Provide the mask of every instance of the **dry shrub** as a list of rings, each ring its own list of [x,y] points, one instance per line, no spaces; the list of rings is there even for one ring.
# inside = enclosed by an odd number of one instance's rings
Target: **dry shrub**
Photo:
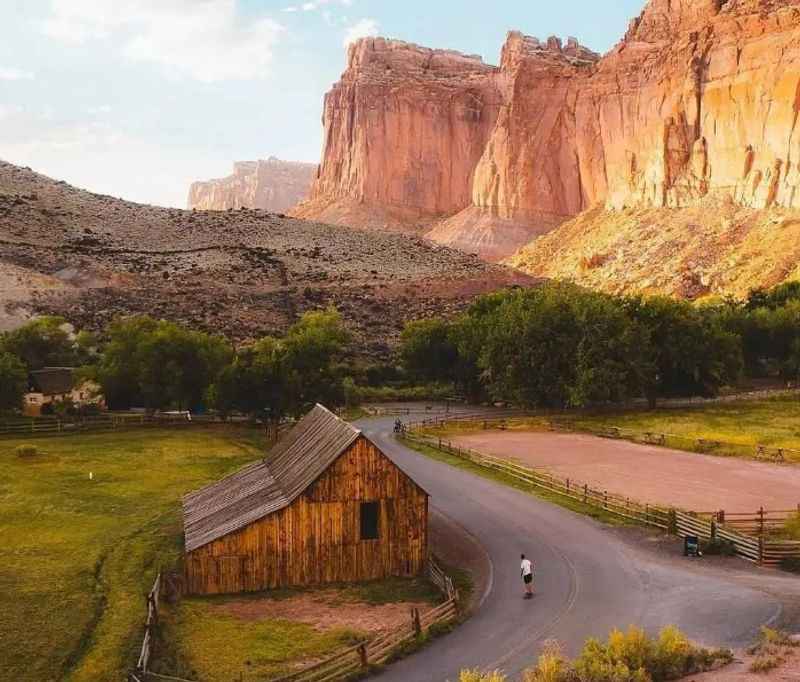
[[[476,669],[472,670],[462,670],[459,677],[459,682],[505,682],[507,677],[498,671],[494,671],[484,673]]]
[[[568,662],[563,655],[560,646],[556,640],[547,640],[544,644],[543,651],[538,660],[537,667],[526,672],[524,678],[524,682],[571,682],[574,678],[574,674]]]
[[[783,664],[791,654],[793,649],[797,648],[800,644],[789,637],[788,633],[763,626],[758,642],[747,651],[756,657],[749,668],[753,672],[760,673],[767,672],[776,668]]]

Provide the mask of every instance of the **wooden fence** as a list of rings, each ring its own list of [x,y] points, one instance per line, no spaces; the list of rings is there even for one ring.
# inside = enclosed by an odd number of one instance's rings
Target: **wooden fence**
[[[615,516],[665,530],[669,530],[670,518],[669,510],[658,506],[640,503],[634,499],[591,487],[586,483],[570,478],[560,478],[539,470],[533,469],[517,463],[453,445],[451,441],[441,438],[421,435],[408,428],[403,436],[407,439],[426,445],[468,461],[478,466],[499,472],[509,477],[532,486],[552,492],[606,512]]]
[[[783,447],[774,447],[760,444],[750,445],[674,434],[649,431],[641,432],[615,426],[591,426],[570,421],[557,419],[550,422],[550,427],[554,430],[587,433],[606,438],[623,439],[639,443],[682,449],[705,454],[728,455],[742,455],[751,456],[758,460],[782,463],[790,460],[800,460],[800,451]]]
[[[147,596],[147,616],[145,622],[143,640],[135,670],[129,674],[129,682],[143,682],[148,674],[148,670],[152,652],[153,644],[154,630],[158,622],[160,600],[163,584],[162,574],[160,571],[156,577],[152,588]]]
[[[754,513],[728,512],[689,512],[644,504],[627,497],[594,489],[573,479],[556,477],[542,471],[530,468],[514,462],[456,446],[444,438],[419,433],[416,429],[421,426],[430,427],[431,420],[408,425],[402,436],[408,440],[432,447],[442,452],[453,455],[486,469],[499,472],[514,479],[604,511],[615,516],[678,534],[696,535],[707,540],[719,539],[731,543],[737,555],[761,565],[777,567],[786,559],[800,558],[800,542],[776,537],[787,521],[800,512],[800,504],[796,510],[773,511],[761,509]]]
[[[418,639],[435,625],[448,622],[457,617],[459,595],[450,578],[431,557],[428,568],[430,579],[441,591],[445,599],[443,603],[424,613],[415,608],[411,610],[409,620],[398,629],[340,651],[324,660],[279,678],[272,682],[332,682],[367,672],[376,666],[386,663],[404,646]]]

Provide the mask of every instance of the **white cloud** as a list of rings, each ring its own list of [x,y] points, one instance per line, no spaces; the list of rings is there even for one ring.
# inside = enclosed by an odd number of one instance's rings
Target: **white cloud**
[[[298,5],[293,5],[282,8],[282,12],[292,13],[300,11],[307,12],[311,12],[329,5],[338,5],[346,7],[352,6],[354,0],[311,0]]]
[[[11,67],[0,67],[0,80],[12,81],[25,80],[30,80],[34,78],[34,74],[32,72],[26,71]]]
[[[343,44],[346,47],[357,40],[365,37],[378,35],[379,31],[379,24],[375,19],[369,18],[364,18],[354,24],[347,29],[344,37]]]
[[[171,147],[145,139],[122,128],[99,122],[84,124],[53,124],[34,111],[19,109],[11,112],[0,128],[0,159],[23,166],[28,166],[51,177],[97,192],[136,201],[166,206],[185,207],[189,184],[198,178],[212,177],[229,164],[229,159],[214,158],[200,147]]]
[[[43,27],[47,35],[63,42],[80,44],[92,40],[107,40],[112,48],[118,46],[124,56],[134,61],[155,63],[167,68],[172,74],[182,74],[200,81],[209,82],[231,79],[247,80],[264,77],[271,61],[273,48],[284,30],[282,26],[268,17],[253,20],[242,17],[237,10],[237,0],[113,0],[52,0],[50,14]]]
[[[87,108],[87,113],[93,116],[98,116],[110,113],[112,111],[112,107],[106,103],[102,105],[94,106]]]

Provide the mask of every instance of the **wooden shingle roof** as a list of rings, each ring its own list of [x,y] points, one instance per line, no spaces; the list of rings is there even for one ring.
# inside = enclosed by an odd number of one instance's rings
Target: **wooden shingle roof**
[[[321,475],[360,435],[360,431],[318,404],[285,435],[273,449],[269,464],[262,459],[213,484],[184,496],[183,502],[185,549],[191,551],[241,528],[287,506]]]
[[[46,367],[39,370],[30,371],[30,384],[33,391],[41,393],[45,395],[59,395],[69,393],[73,388],[75,383],[74,376],[74,370],[70,367]]]

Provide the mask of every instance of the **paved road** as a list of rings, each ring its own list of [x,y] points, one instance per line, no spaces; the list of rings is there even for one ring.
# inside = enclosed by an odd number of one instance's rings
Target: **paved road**
[[[699,571],[636,549],[590,519],[502,485],[424,457],[396,442],[391,433],[393,418],[363,420],[359,427],[431,494],[431,504],[473,534],[486,551],[494,569],[484,602],[469,620],[452,633],[437,640],[417,654],[393,664],[377,678],[381,682],[456,682],[461,668],[503,669],[511,680],[518,680],[522,669],[534,663],[545,639],[557,638],[573,656],[588,636],[605,637],[612,628],[637,624],[654,631],[667,624],[676,624],[695,640],[711,645],[743,646],[753,639],[760,625],[778,619],[782,604],[765,593],[709,571]],[[537,567],[535,599],[523,601],[518,558],[522,551],[533,558]]]

